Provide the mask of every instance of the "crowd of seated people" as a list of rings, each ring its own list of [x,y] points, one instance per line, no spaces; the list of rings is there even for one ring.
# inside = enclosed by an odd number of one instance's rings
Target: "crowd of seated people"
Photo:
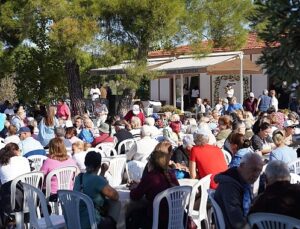
[[[285,166],[298,158],[297,149],[299,143],[294,139],[299,123],[299,117],[295,112],[277,111],[272,107],[254,116],[251,111],[245,111],[233,98],[230,102],[230,109],[226,111],[220,101],[214,109],[198,101],[199,108],[198,117],[188,117],[167,113],[162,115],[154,114],[146,117],[139,104],[134,104],[133,108],[123,118],[117,117],[111,122],[106,120],[100,122],[93,120],[87,115],[71,117],[65,104],[58,105],[61,111],[57,114],[57,108],[51,105],[46,110],[39,121],[26,116],[26,111],[22,107],[16,111],[15,115],[9,115],[0,133],[6,145],[0,150],[0,168],[1,192],[10,195],[8,189],[9,183],[18,176],[30,172],[30,160],[25,157],[35,155],[44,155],[48,156],[40,169],[46,176],[55,169],[68,166],[75,166],[82,175],[76,177],[74,190],[80,190],[82,177],[86,194],[92,198],[95,206],[102,205],[105,198],[118,199],[116,192],[105,179],[109,173],[105,167],[98,173],[102,160],[95,155],[100,153],[88,153],[89,149],[109,142],[120,155],[124,154],[127,161],[138,161],[145,164],[145,169],[140,181],[130,184],[130,198],[134,200],[147,199],[146,214],[139,215],[139,211],[134,211],[139,219],[137,223],[143,228],[151,227],[153,200],[158,193],[171,187],[179,185],[178,179],[200,179],[211,173],[210,188],[216,190],[215,197],[223,212],[225,221],[228,228],[242,228],[247,225],[247,217],[250,212],[256,212],[261,207],[258,202],[254,202],[252,186],[260,175],[265,164],[278,161],[283,162]],[[274,192],[269,188],[274,186],[274,176],[272,168],[268,169],[268,164],[266,172],[266,182],[260,184],[260,190],[266,190],[258,199],[265,199],[265,193]],[[102,215],[98,211],[97,220],[98,225],[108,225],[107,228],[115,228],[117,216],[109,217]],[[160,216],[161,227],[165,228],[168,222],[166,209]],[[55,176],[51,183],[51,195],[55,195],[57,191],[57,182]],[[0,210],[2,224],[6,221],[5,214],[12,210],[8,208]],[[122,142],[129,139],[135,143],[127,150],[125,145],[118,147]],[[89,227],[84,215],[83,224],[85,228]],[[231,157],[230,162],[224,155],[226,151]],[[166,203],[162,202],[162,208],[167,208]],[[92,191],[91,183],[95,186]],[[126,175],[123,180],[126,184]],[[293,217],[299,217],[296,213]],[[287,176],[284,181],[288,180]]]

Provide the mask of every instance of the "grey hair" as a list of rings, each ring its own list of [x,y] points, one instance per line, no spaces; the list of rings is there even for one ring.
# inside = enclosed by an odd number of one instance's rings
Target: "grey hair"
[[[150,126],[146,125],[143,125],[141,128],[141,136],[143,137],[147,136],[151,136],[151,132],[152,134]]]
[[[59,137],[65,137],[65,129],[62,127],[56,127],[54,131],[56,136]]]
[[[250,153],[245,154],[241,159],[240,164],[246,164],[253,163],[253,161],[261,161],[262,163],[262,157],[259,155],[255,153],[250,152]]]
[[[194,141],[195,145],[202,146],[206,144],[208,144],[209,140],[209,136],[205,134],[196,134],[198,133],[194,134]]]
[[[194,134],[198,128],[197,125],[191,125],[187,127],[186,134]]]
[[[155,122],[154,118],[152,117],[148,117],[145,119],[145,123],[143,124],[150,126],[154,126]]]
[[[286,163],[280,160],[273,160],[275,161],[270,161],[267,166],[265,172],[267,179],[273,181],[290,181],[291,178],[290,175],[289,169]]]

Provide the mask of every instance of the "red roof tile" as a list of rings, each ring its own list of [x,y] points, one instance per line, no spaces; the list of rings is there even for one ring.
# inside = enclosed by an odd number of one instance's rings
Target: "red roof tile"
[[[192,51],[192,47],[188,45],[182,45],[184,46],[179,46],[171,50],[158,50],[149,52],[148,56],[151,58],[159,57],[174,56],[179,55],[190,54],[194,51]],[[256,33],[249,33],[248,38],[245,44],[241,49],[242,51],[246,50],[261,49],[266,47],[265,43],[263,41],[259,40]],[[233,51],[228,48],[213,48],[213,52],[216,52]],[[205,48],[208,42],[206,41],[205,40],[202,44]]]

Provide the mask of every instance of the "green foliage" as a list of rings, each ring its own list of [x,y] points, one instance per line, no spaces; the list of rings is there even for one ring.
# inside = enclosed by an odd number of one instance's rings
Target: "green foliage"
[[[164,113],[165,112],[170,112],[174,114],[174,113],[176,114],[180,114],[182,113],[180,109],[178,109],[175,107],[171,105],[166,105],[162,107],[161,106],[160,112]]]
[[[258,63],[263,65],[263,68],[266,69],[266,73],[272,78],[277,85],[281,84],[283,80],[290,82],[292,82],[298,79],[299,81],[300,59],[300,31],[299,27],[300,13],[300,1],[283,1],[261,0],[255,0],[255,12],[251,18],[252,25],[256,30],[260,38],[265,41],[267,47],[263,52],[263,54]]]

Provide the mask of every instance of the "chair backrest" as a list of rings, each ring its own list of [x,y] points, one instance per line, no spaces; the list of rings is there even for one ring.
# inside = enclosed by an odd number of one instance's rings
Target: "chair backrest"
[[[11,184],[11,205],[12,209],[15,209],[15,203],[17,184],[19,182],[25,183],[33,186],[37,188],[41,188],[43,184],[44,174],[41,172],[31,172],[22,175],[14,179]],[[25,201],[23,203],[23,211],[26,212],[28,211],[27,205]]]
[[[32,162],[31,167],[35,168],[34,169],[34,171],[40,171],[40,169],[42,166],[44,161],[48,158],[47,156],[39,155],[31,155],[33,156],[29,156],[28,159],[29,160],[33,161]]]
[[[165,190],[156,195],[153,202],[153,222],[152,229],[158,229],[159,213],[160,203],[163,198],[166,198],[168,205],[169,212],[168,223],[168,229],[181,229],[186,228],[187,222],[188,221],[184,222],[184,216],[185,210],[189,202],[190,195],[192,191],[192,187],[188,186],[177,186]]]
[[[117,152],[114,147],[114,143],[112,142],[108,142],[110,143],[101,143],[96,146],[96,148],[98,148],[103,152],[106,157],[115,156],[117,155]]]
[[[297,159],[289,163],[288,166],[290,170],[291,173],[294,173],[300,175],[300,158]]]
[[[270,213],[253,213],[255,214],[250,214],[248,217],[248,221],[251,226],[251,229],[254,225],[258,226],[255,228],[262,229],[267,229],[271,228],[282,229],[299,229],[300,227],[300,220],[298,219],[283,215]]]
[[[118,146],[117,153],[120,154],[121,154],[122,150],[122,147],[124,151],[125,149],[125,155],[131,148],[132,147],[136,144],[136,141],[133,139],[127,139],[122,141],[121,141]]]
[[[74,181],[77,169],[75,166],[66,166],[68,167],[64,167],[52,170],[47,176],[46,179],[46,195],[47,199],[50,195],[51,193],[51,180],[55,175],[57,179],[57,190],[66,189],[68,190],[73,188],[72,186],[74,183]]]
[[[94,151],[98,153],[100,153],[101,157],[106,157],[105,153],[99,148],[95,148],[91,147],[92,148],[89,148],[85,151],[87,152]]]
[[[222,150],[222,151],[224,155],[225,160],[227,164],[228,166],[230,162],[231,162],[232,158],[231,154],[227,151],[228,150],[223,149]]]
[[[214,190],[208,190],[208,192],[209,198],[211,202],[213,207],[213,211],[215,216],[216,225],[216,229],[225,229],[225,223],[223,214],[221,209],[217,202],[215,201],[214,196]]]
[[[46,156],[44,155],[46,155],[46,151],[43,149],[36,149],[38,150],[33,150],[28,152],[24,155],[23,156],[27,158],[31,156],[38,155]]]
[[[193,207],[194,208],[196,194],[198,193],[199,189],[200,186],[201,188],[201,198],[200,205],[198,210],[199,214],[199,217],[200,221],[201,221],[206,218],[207,214],[207,207],[208,191],[210,186],[211,178],[211,174],[209,174],[201,179],[192,187],[192,191],[190,199],[189,207],[189,211],[190,215],[193,211]]]
[[[109,168],[108,168],[107,172],[111,174],[112,177],[110,185],[114,187],[120,185],[122,181],[123,175],[125,169],[126,163],[126,157],[118,157],[111,159],[109,164]]]
[[[59,190],[58,193],[58,198],[60,203],[62,207],[64,217],[66,222],[67,228],[77,229],[81,229],[80,216],[80,208],[86,207],[89,216],[90,226],[91,229],[97,229],[97,224],[93,202],[90,197],[83,193],[77,191],[63,190]],[[82,205],[83,202],[85,206]]]
[[[300,182],[300,175],[298,175],[294,173],[290,173],[291,178],[290,183],[293,184],[299,184]]]
[[[264,173],[267,166],[267,165],[266,163],[263,167],[260,175],[257,179],[252,186],[252,192],[254,197],[256,197],[258,194],[260,182],[260,178],[262,174],[263,176],[263,172]]]
[[[30,214],[30,228],[40,228],[38,224],[38,217],[36,212],[37,206],[37,198],[39,201],[39,203],[41,207],[41,211],[43,215],[45,222],[46,223],[45,228],[54,228],[54,227],[50,219],[47,207],[46,199],[45,196],[41,190],[31,185],[25,183],[21,183],[23,184],[24,192],[25,199],[28,205]]]
[[[132,181],[140,181],[141,178],[145,167],[146,165],[146,163],[139,161],[134,160],[126,163],[126,170],[129,182]]]

